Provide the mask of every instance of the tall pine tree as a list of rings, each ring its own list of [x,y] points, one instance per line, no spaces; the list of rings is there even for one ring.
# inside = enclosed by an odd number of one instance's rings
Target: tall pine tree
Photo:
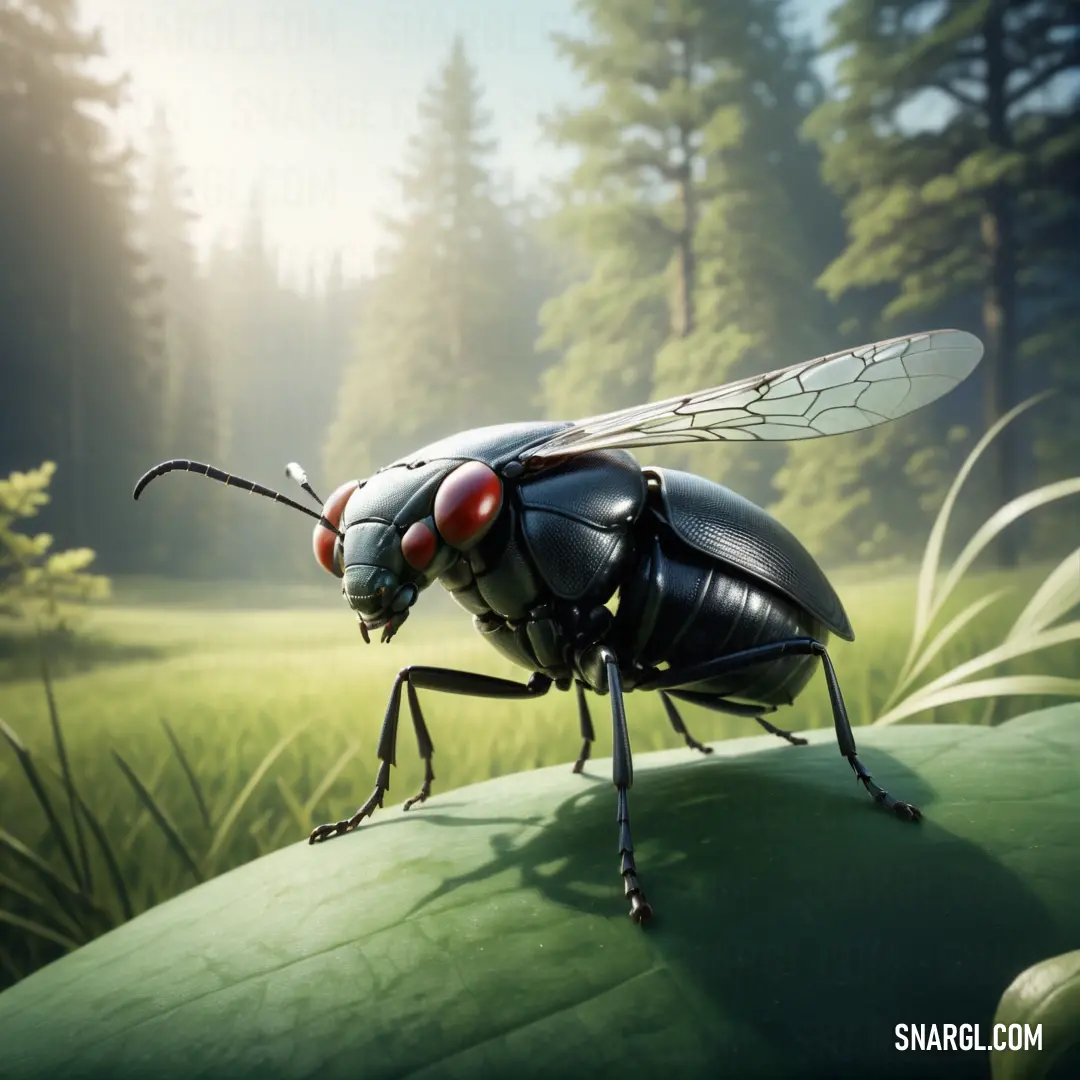
[[[1034,351],[1062,341],[1061,319],[1074,318],[1078,275],[1076,230],[1080,219],[1076,170],[1080,148],[1075,74],[1080,67],[1080,15],[1069,0],[947,0],[933,5],[905,0],[844,0],[833,14],[830,47],[848,53],[839,66],[839,97],[822,106],[809,125],[824,149],[826,178],[846,199],[851,242],[822,278],[831,296],[884,283],[894,295],[884,314],[894,327],[947,313],[980,332],[988,348],[982,367],[984,428],[1034,388],[1050,383],[1047,372],[1024,365],[1024,342]],[[1015,426],[993,446],[992,500],[995,507],[1017,495],[1028,469]],[[1016,561],[1012,533],[1006,533],[999,554],[1005,563]]]
[[[185,207],[186,191],[183,171],[178,164],[164,109],[157,108],[151,130],[146,202],[143,218],[144,239],[150,267],[160,285],[155,298],[160,356],[160,400],[158,404],[158,456],[218,461],[221,453],[219,401],[207,326],[207,313],[189,231],[195,216]],[[161,527],[158,554],[161,566],[171,573],[205,572],[212,568],[220,534],[211,507],[193,485],[178,485],[157,511]]]
[[[118,105],[123,86],[96,80],[88,66],[103,53],[99,36],[79,29],[73,0],[28,0],[0,8],[0,328],[0,474],[51,459],[58,463],[53,502],[41,522],[63,541],[96,547],[104,569],[135,568],[143,558],[146,517],[136,517],[124,477],[135,477],[152,456],[155,390],[145,310],[147,277],[134,245],[133,189],[128,156],[113,145],[103,119]]]
[[[420,130],[409,142],[405,169],[398,176],[404,208],[401,217],[386,222],[393,242],[383,257],[363,312],[357,352],[345,375],[339,396],[338,413],[327,443],[328,472],[341,477],[376,467],[432,438],[455,430],[526,416],[537,376],[535,311],[522,311],[521,241],[492,178],[491,161],[494,150],[475,73],[458,38],[437,81],[426,91],[419,108]]]
[[[798,138],[799,126],[822,92],[811,72],[809,52],[786,33],[783,4],[773,0],[740,0],[722,6],[702,0],[581,0],[577,8],[588,19],[589,33],[581,38],[558,37],[557,45],[595,95],[589,106],[553,117],[549,131],[558,144],[579,150],[580,162],[568,181],[559,223],[590,265],[590,275],[544,307],[545,345],[565,349],[565,357],[547,378],[548,409],[559,415],[579,415],[709,386],[813,356],[832,340],[833,315],[812,284],[842,239],[838,207],[817,180],[816,151]],[[787,448],[725,448],[704,453],[682,450],[656,455],[744,485],[760,500],[770,497],[768,469],[781,461]]]
[[[220,240],[213,245],[202,282],[210,313],[209,326],[221,426],[220,462],[232,472],[275,486],[282,484],[285,463],[297,460],[309,469],[316,489],[325,492],[337,485],[333,476],[320,478],[318,461],[336,405],[337,394],[352,338],[360,288],[343,275],[340,259],[333,259],[322,287],[314,267],[309,268],[303,289],[282,274],[266,235],[259,195],[253,192],[235,244]],[[314,565],[310,555],[310,529],[297,514],[281,514],[262,500],[240,499],[222,490],[199,495],[214,502],[215,516],[233,539],[222,549],[218,572],[275,581],[284,577],[309,579]]]

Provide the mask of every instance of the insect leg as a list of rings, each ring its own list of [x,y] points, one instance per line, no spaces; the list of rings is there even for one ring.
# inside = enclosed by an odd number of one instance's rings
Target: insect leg
[[[400,673],[394,683],[385,713],[378,746],[379,767],[373,792],[362,806],[348,819],[343,819],[335,823],[320,824],[309,834],[309,844],[313,844],[354,829],[376,809],[382,807],[384,797],[390,786],[390,766],[396,763],[396,740],[403,680]]]
[[[645,896],[638,878],[630,826],[628,792],[633,783],[633,765],[624,704],[621,678],[616,658],[608,648],[600,647],[600,658],[604,666],[611,706],[613,730],[613,782],[617,790],[620,857],[620,871],[624,880],[624,892],[630,902],[630,918],[639,925],[652,919],[653,911]]]
[[[385,714],[377,751],[380,762],[375,788],[368,799],[351,818],[318,826],[310,834],[309,843],[315,843],[352,830],[382,805],[385,794],[390,789],[390,767],[396,764],[396,743],[402,688],[406,686],[410,710],[421,756],[425,759],[425,780],[419,794],[408,802],[407,806],[426,798],[434,777],[430,761],[434,751],[414,689],[426,689],[479,697],[504,698],[523,698],[543,696],[553,683],[551,679],[539,673],[534,674],[526,684],[491,676],[436,667],[411,666],[402,669],[395,678]]]
[[[688,747],[704,754],[709,754],[713,753],[713,748],[705,745],[696,740],[688,730],[674,702],[669,694],[662,691],[660,697],[671,725],[675,732],[683,737]]]
[[[847,759],[856,776],[876,802],[895,813],[901,820],[918,821],[922,816],[921,811],[911,804],[896,799],[877,784],[872,775],[858,758],[852,730],[833,665],[824,644],[811,638],[793,638],[754,647],[687,667],[654,672],[652,677],[638,684],[638,689],[657,690],[692,685],[750,665],[777,659],[785,655],[815,655],[821,658],[830,697],[837,740],[841,754]]]
[[[791,744],[797,746],[803,746],[808,745],[808,741],[801,737],[796,736],[793,732],[775,726],[761,716],[755,716],[754,719],[769,733],[780,737],[786,740]]]
[[[419,754],[425,765],[424,777],[419,793],[403,803],[403,810],[408,811],[414,804],[425,802],[431,791],[431,786],[435,778],[432,762],[434,748],[419,704],[413,680],[409,680],[406,684],[407,700],[417,742]]]
[[[821,657],[831,702],[837,739],[841,753],[848,761],[855,774],[875,801],[892,811],[902,820],[919,821],[922,816],[921,811],[913,805],[896,799],[876,783],[872,775],[858,758],[852,730],[833,665],[824,645],[815,641],[817,647],[814,651]]]
[[[753,719],[768,732],[785,739],[793,745],[807,745],[807,741],[784,729],[777,728],[763,718],[762,714],[776,712],[776,706],[764,706],[756,704],[746,704],[732,701],[712,695],[685,691],[671,691],[670,696],[719,712]],[[662,699],[668,695],[661,691]]]
[[[578,758],[573,767],[572,771],[579,774],[583,771],[584,765],[590,756],[592,742],[596,739],[583,683],[576,679],[575,685],[579,718],[580,730],[583,742]]]

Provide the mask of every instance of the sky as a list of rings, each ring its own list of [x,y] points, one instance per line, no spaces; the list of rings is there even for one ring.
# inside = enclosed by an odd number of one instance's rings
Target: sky
[[[407,138],[415,131],[417,100],[445,62],[454,36],[460,32],[480,80],[499,150],[494,162],[522,194],[567,168],[568,158],[542,140],[538,119],[542,114],[583,101],[584,91],[570,67],[557,56],[549,36],[556,31],[574,33],[584,28],[571,0],[81,0],[82,22],[102,29],[109,74],[128,73],[129,98],[115,125],[119,136],[141,147],[157,103],[165,107],[180,162],[185,165],[197,245],[203,255],[215,238],[233,239],[245,217],[253,186],[259,189],[267,235],[286,274],[300,281],[312,263],[320,275],[334,253],[340,252],[348,276],[368,273],[383,238],[377,219],[397,206],[394,172],[401,165]],[[795,0],[795,14],[806,31],[820,36],[833,0]]]

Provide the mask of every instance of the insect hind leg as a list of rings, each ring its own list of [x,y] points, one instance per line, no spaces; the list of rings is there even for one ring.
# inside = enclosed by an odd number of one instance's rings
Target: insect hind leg
[[[688,737],[684,724],[682,728],[675,725],[675,720],[678,716],[674,704],[669,701],[670,696],[692,704],[696,704],[714,711],[753,719],[766,731],[784,739],[793,745],[800,746],[807,745],[807,740],[797,736],[793,732],[776,727],[764,718],[763,713],[771,713],[776,711],[776,706],[767,706],[730,701],[719,696],[686,691],[660,691],[660,695],[673,725],[678,733]],[[710,754],[713,750],[687,738],[688,745]]]
[[[703,744],[694,738],[686,726],[670,694],[662,691],[660,697],[666,712],[669,721],[673,729],[677,734],[682,736],[688,748],[707,755],[713,753],[713,748]]]
[[[782,738],[794,746],[804,746],[808,745],[808,740],[796,735],[792,732],[775,726],[761,716],[755,716],[754,718],[759,725],[767,732]]]
[[[878,804],[890,810],[901,820],[919,821],[923,815],[916,806],[893,797],[875,781],[873,776],[858,758],[855,741],[837,677],[825,645],[816,639],[803,637],[787,639],[753,647],[690,666],[654,672],[652,676],[639,683],[638,688],[645,690],[666,690],[689,686],[751,665],[781,658],[786,655],[814,655],[820,657],[828,688],[838,746],[858,779]]]

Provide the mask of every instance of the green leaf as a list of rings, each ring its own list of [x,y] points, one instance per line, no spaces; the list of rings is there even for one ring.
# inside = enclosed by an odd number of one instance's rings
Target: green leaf
[[[451,791],[406,814],[390,806],[354,833],[317,846],[297,843],[192,889],[0,993],[0,1033],[6,1080],[157,1077],[301,1080],[514,1076],[849,1077],[916,1075],[984,1078],[988,1067],[983,1054],[903,1054],[893,1047],[901,1019],[978,1022],[987,1034],[1001,993],[1020,970],[1072,949],[1080,938],[1080,859],[1078,854],[1080,706],[1068,705],[993,727],[938,725],[859,730],[860,757],[889,792],[920,803],[926,817],[915,827],[875,808],[839,757],[832,732],[812,732],[808,748],[782,747],[771,736],[719,743],[708,759],[682,749],[638,756],[629,802],[641,879],[658,916],[647,930],[628,921],[619,872],[610,761],[591,761],[582,777],[561,766]]]
[[[1068,1052],[1080,1050],[1080,951],[1073,951],[1043,961],[1022,972],[1007,988],[1000,1002],[993,1022],[1004,1025],[1023,1024],[1041,1027],[1042,1046],[1012,1051],[991,1051],[992,1080],[1043,1080]]]

